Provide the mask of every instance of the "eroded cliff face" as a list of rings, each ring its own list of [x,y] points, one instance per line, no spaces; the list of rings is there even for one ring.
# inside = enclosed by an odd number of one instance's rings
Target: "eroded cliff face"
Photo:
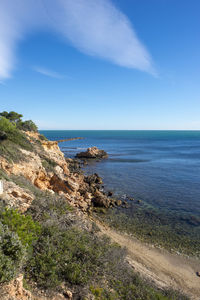
[[[23,153],[23,160],[16,163],[11,162],[0,156],[0,168],[4,170],[9,176],[22,176],[29,180],[32,184],[40,189],[53,193],[57,193],[65,197],[68,202],[73,206],[78,207],[84,211],[88,211],[93,203],[97,206],[108,207],[112,204],[110,199],[103,194],[99,189],[100,182],[96,174],[96,178],[88,176],[88,178],[79,172],[71,172],[69,166],[73,164],[73,160],[69,159],[66,160],[58,145],[58,142],[41,140],[39,134],[35,133],[26,133],[28,138],[34,145],[34,151],[31,152],[23,149],[19,150]],[[4,180],[4,198],[9,206],[16,207],[23,212],[30,206],[35,196],[25,189],[12,182],[12,178],[10,183]]]

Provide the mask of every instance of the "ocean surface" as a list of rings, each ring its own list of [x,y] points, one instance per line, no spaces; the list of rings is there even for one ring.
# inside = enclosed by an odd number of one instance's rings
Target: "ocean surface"
[[[124,198],[127,196],[133,197],[137,200],[141,200],[148,205],[167,213],[173,214],[187,214],[200,216],[200,131],[41,131],[49,140],[56,140],[75,137],[84,137],[84,139],[60,143],[60,147],[67,157],[73,157],[79,152],[83,151],[92,146],[96,146],[108,152],[109,158],[100,162],[91,162],[85,168],[85,172],[90,173],[96,172],[103,178],[105,188],[114,192],[117,197]]]

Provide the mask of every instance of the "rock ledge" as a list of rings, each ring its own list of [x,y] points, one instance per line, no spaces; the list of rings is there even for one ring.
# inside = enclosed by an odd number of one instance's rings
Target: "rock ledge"
[[[108,154],[103,150],[101,150],[94,146],[95,147],[88,148],[87,151],[78,153],[76,156],[77,158],[84,159],[100,159],[107,158],[108,156]]]

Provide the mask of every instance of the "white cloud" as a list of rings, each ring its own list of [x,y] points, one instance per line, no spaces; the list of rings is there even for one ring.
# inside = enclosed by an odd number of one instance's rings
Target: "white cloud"
[[[116,8],[110,0],[36,0],[1,0],[0,5],[0,79],[9,78],[15,65],[15,57],[16,47],[20,40],[25,37],[28,32],[44,28],[50,29],[66,37],[67,41],[84,53],[111,61],[111,62],[124,67],[134,68],[154,74],[150,55],[138,38],[130,22],[126,16]]]
[[[50,77],[60,79],[64,77],[60,74],[56,72],[42,67],[36,66],[32,68],[34,69],[33,70],[43,75]]]

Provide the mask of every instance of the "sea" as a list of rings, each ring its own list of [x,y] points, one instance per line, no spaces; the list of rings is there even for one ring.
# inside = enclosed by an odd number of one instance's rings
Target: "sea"
[[[41,131],[49,140],[58,140],[77,137],[83,137],[83,139],[60,143],[59,145],[65,156],[73,158],[79,152],[85,151],[89,147],[95,146],[106,151],[110,157],[99,162],[95,161],[89,163],[83,170],[88,174],[97,173],[103,178],[105,189],[113,192],[115,196],[124,199],[128,197],[132,197],[145,203],[151,207],[158,209],[164,213],[191,215],[200,217],[200,131],[118,131],[102,130],[104,131],[88,130],[50,130],[48,131]]]

